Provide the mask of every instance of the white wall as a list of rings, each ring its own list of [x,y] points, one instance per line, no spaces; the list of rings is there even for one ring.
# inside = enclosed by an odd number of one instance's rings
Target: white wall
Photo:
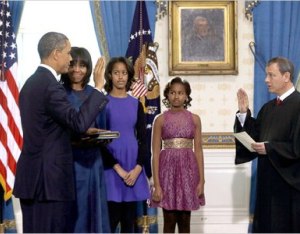
[[[93,24],[89,3],[89,1],[85,1],[26,1],[25,3],[17,39],[18,51],[19,79],[20,77],[19,85],[22,86],[25,81],[35,70],[40,62],[37,50],[37,44],[42,35],[50,31],[55,31],[63,33],[69,38],[72,46],[86,47],[91,54],[94,65],[97,59],[100,55],[100,49],[99,51]]]
[[[235,149],[225,149],[215,148],[215,149],[204,149],[205,175],[205,193],[207,200],[206,206],[197,211],[192,212],[191,227],[191,231],[195,233],[247,233],[248,221],[249,199],[251,168],[251,164],[247,163],[239,166],[234,165]],[[245,19],[244,12],[244,0],[239,0],[237,13],[238,27],[237,38],[238,36],[238,63],[239,71],[238,75],[201,75],[181,76],[190,82],[192,89],[192,106],[188,109],[201,117],[203,132],[232,132],[234,119],[237,107],[236,91],[241,87],[245,89],[248,93],[250,102],[250,108],[253,104],[253,87],[254,59],[248,47],[249,42],[253,41],[253,23]],[[159,48],[157,52],[159,67],[159,73],[161,84],[161,96],[162,94],[162,89],[170,78],[168,71],[168,65],[169,53],[168,49],[169,37],[169,31],[168,18],[166,17],[156,23],[155,41],[159,43]],[[162,230],[162,215],[159,211],[159,221],[160,233]]]

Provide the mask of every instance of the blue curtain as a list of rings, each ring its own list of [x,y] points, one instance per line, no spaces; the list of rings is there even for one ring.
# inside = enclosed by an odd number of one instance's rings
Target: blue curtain
[[[17,34],[19,27],[24,6],[25,1],[9,1],[10,10],[12,15],[12,21],[16,35],[18,35]]]
[[[129,38],[133,17],[136,4],[136,1],[90,1],[90,6],[94,24],[95,30],[97,37],[98,44],[100,49],[100,53],[107,58],[118,56],[125,56],[128,45]],[[149,19],[150,27],[152,31],[152,35],[154,36],[155,29],[155,25],[156,5],[155,1],[146,1],[147,10]]]
[[[296,72],[294,73],[298,75],[300,64],[300,48],[299,44],[300,34],[300,2],[296,1],[262,1],[253,11],[254,34],[255,42],[255,50],[257,54],[265,63],[274,56],[283,56],[289,58],[294,63]],[[264,82],[265,72],[265,68],[261,66],[259,62],[256,59],[255,66],[254,89],[254,113],[257,114],[262,105],[273,97],[268,91]],[[293,81],[297,81],[295,77]]]
[[[277,56],[284,56],[291,60],[295,66],[295,71],[294,84],[296,81],[296,77],[299,71],[300,65],[300,48],[299,44],[300,38],[300,2],[296,1],[261,1],[253,10],[254,37],[255,41],[255,55],[256,53],[254,76],[254,116],[256,116],[262,105],[274,97],[274,94],[269,93],[264,81],[265,79],[265,66],[268,60]],[[251,191],[250,198],[250,217],[253,217],[256,197],[256,167],[257,161],[253,161],[252,166]],[[249,232],[252,231],[251,221],[249,227]]]

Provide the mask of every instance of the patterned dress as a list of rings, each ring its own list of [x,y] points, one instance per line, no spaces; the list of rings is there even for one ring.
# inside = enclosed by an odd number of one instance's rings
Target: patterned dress
[[[199,198],[196,193],[196,188],[199,183],[200,178],[197,161],[192,147],[188,148],[180,148],[166,148],[161,150],[159,160],[159,177],[160,183],[163,193],[163,199],[159,204],[159,206],[167,210],[184,210],[186,211],[199,209],[200,205],[204,205],[204,198]],[[163,142],[174,139],[183,138],[193,140],[195,135],[195,125],[192,117],[192,113],[186,110],[175,112],[168,110],[163,113],[163,118],[164,118],[162,130],[162,138]]]

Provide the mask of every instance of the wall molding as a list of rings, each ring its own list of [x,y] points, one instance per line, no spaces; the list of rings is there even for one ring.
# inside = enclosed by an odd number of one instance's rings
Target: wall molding
[[[226,148],[230,149],[235,148],[235,139],[232,132],[207,132],[202,134],[203,142],[203,148],[206,149],[226,149]]]

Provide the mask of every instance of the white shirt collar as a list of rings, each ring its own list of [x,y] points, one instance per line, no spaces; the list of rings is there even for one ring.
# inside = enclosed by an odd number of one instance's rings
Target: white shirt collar
[[[58,81],[60,81],[60,75],[57,75],[56,71],[51,67],[49,65],[43,64],[38,65],[42,67],[43,67],[49,70],[53,75],[56,79]]]
[[[282,99],[282,101],[290,95],[295,91],[295,87],[294,86],[291,88],[283,94],[280,96],[279,97],[281,101]]]

